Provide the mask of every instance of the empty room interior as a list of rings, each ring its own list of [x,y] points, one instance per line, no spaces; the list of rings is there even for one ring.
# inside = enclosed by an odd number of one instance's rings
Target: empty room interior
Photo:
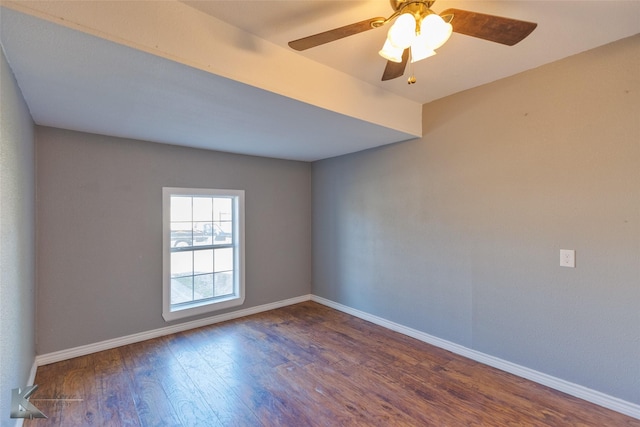
[[[640,2],[634,1],[198,1],[0,1],[0,426],[152,425],[217,426],[443,425],[640,425]]]

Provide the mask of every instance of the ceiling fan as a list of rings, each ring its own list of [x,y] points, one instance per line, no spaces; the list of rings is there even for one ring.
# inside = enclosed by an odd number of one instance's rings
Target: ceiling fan
[[[413,63],[435,54],[435,50],[447,41],[452,32],[458,33],[510,46],[514,45],[524,39],[536,28],[538,24],[514,19],[451,8],[437,14],[430,9],[436,1],[418,0],[389,0],[394,12],[388,18],[376,17],[292,41],[288,43],[291,48],[301,51],[369,30],[381,27],[395,20],[389,31],[384,45],[379,54],[388,61],[382,76],[383,81],[394,79],[403,75],[410,56]],[[415,79],[412,75],[408,83],[415,83]]]

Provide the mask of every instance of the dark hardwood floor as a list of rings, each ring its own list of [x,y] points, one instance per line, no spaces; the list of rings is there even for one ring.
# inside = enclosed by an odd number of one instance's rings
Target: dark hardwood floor
[[[76,358],[38,368],[35,382],[39,387],[30,400],[48,416],[48,420],[26,420],[24,426],[340,426],[640,426],[640,421],[478,363],[313,302],[307,302],[256,315]]]

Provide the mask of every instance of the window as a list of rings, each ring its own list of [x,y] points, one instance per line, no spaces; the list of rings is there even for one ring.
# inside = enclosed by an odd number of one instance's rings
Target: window
[[[187,189],[183,188],[163,188],[163,318],[168,321],[243,304],[244,299],[244,190]]]

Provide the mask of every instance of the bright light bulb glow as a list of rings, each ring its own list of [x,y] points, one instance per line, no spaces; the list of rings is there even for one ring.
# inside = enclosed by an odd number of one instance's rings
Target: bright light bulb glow
[[[422,43],[426,43],[431,50],[434,50],[440,47],[448,40],[452,33],[452,26],[450,23],[446,23],[438,14],[430,14],[422,20],[420,33],[422,38],[424,38]]]
[[[392,27],[389,30],[387,39],[395,48],[405,49],[409,47],[416,35],[416,21],[412,14],[406,13],[400,15],[396,20]]]
[[[416,18],[410,13],[404,13],[399,16],[389,30],[384,46],[379,52],[379,55],[390,61],[400,63],[405,49],[411,47],[411,62],[416,62],[436,54],[435,49],[439,48],[448,40],[452,33],[452,25],[444,21],[439,15],[432,13],[423,18],[419,25],[420,30],[416,33]]]
[[[419,35],[414,41],[411,46],[411,62],[413,63],[437,54],[433,49],[432,50],[425,40],[425,35]]]
[[[395,47],[389,40],[386,40],[382,50],[379,51],[379,55],[386,59],[390,61],[399,63],[402,62],[402,56],[405,49]]]

